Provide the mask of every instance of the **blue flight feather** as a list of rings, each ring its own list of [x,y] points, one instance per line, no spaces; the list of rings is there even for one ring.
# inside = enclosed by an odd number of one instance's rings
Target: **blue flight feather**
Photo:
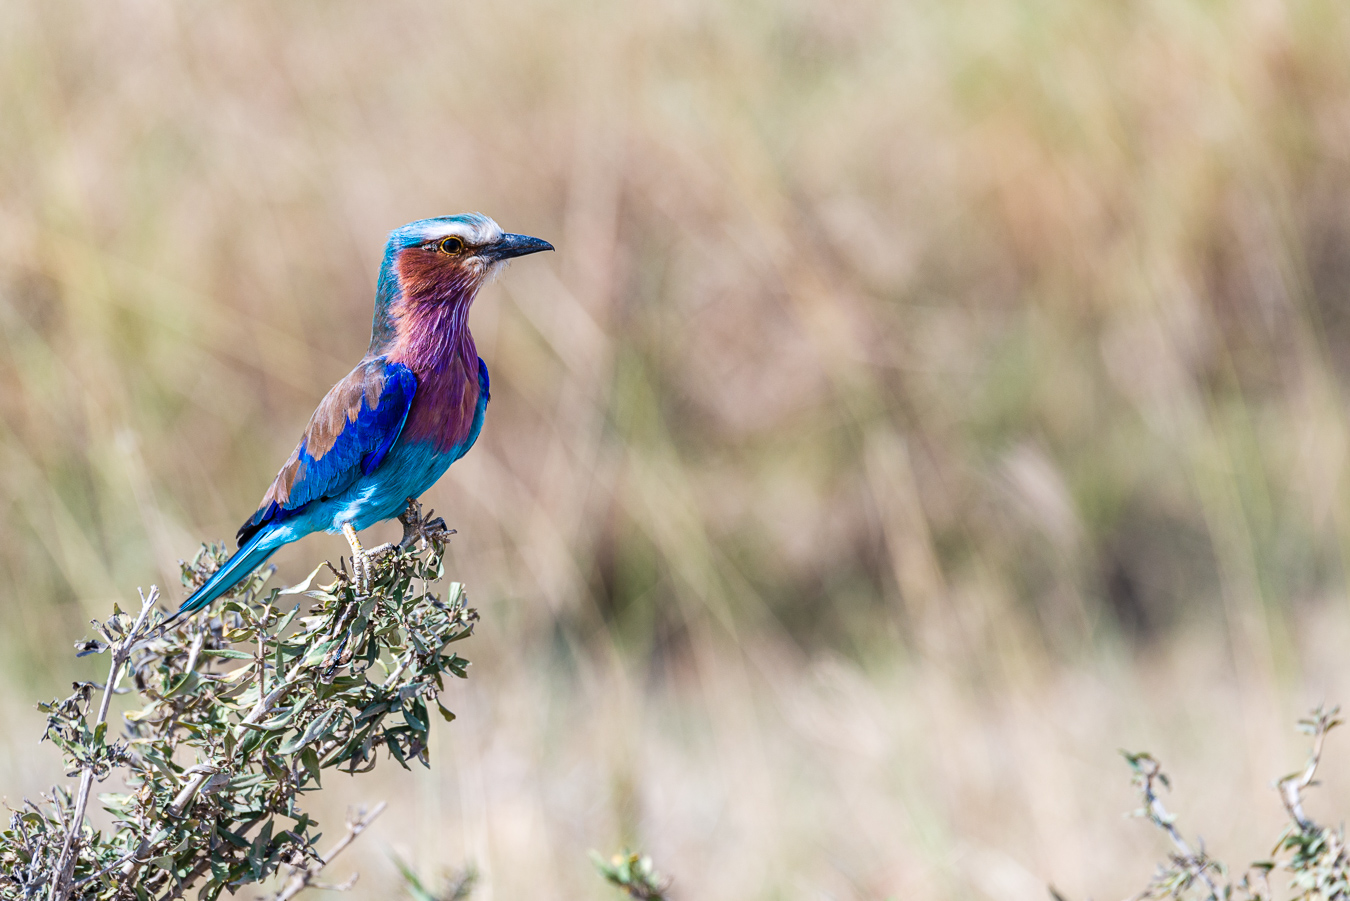
[[[266,533],[256,534],[222,565],[166,622],[166,626],[183,616],[203,608],[235,586],[262,564],[277,550],[277,546],[265,546]]]

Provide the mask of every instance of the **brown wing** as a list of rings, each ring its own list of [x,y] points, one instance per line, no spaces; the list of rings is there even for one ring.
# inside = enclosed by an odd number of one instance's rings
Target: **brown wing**
[[[268,523],[293,516],[314,501],[337,497],[362,475],[373,471],[397,439],[405,425],[418,379],[406,366],[377,358],[364,360],[328,392],[312,416],[301,439],[267,491],[257,511],[239,530],[238,539],[241,546]]]

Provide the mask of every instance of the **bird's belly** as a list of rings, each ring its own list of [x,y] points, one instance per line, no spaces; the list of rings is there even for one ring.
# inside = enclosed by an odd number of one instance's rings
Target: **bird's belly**
[[[454,455],[438,452],[432,444],[418,442],[398,445],[372,473],[363,476],[347,491],[333,500],[328,522],[321,526],[329,531],[339,531],[343,522],[349,522],[359,531],[381,521],[395,517],[402,512],[409,497],[416,498],[433,485],[455,459]]]

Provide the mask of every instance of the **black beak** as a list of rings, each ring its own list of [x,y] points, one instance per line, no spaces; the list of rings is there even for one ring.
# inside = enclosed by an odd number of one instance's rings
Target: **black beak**
[[[516,234],[504,234],[500,240],[483,250],[482,255],[494,261],[499,261],[544,251],[551,251],[555,248],[548,242],[537,238]]]

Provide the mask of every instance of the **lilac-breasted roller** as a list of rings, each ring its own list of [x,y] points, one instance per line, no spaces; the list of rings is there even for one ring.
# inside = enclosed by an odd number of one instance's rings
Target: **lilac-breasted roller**
[[[554,248],[542,239],[507,233],[481,213],[419,220],[390,233],[379,274],[370,347],[360,363],[328,392],[311,418],[300,441],[266,493],[258,509],[238,531],[239,548],[229,560],[186,600],[174,618],[203,608],[261,566],[278,548],[316,531],[343,532],[351,543],[359,574],[367,564],[355,532],[398,515],[476,442],[489,398],[489,375],[468,327],[468,312],[478,289],[511,258]]]

